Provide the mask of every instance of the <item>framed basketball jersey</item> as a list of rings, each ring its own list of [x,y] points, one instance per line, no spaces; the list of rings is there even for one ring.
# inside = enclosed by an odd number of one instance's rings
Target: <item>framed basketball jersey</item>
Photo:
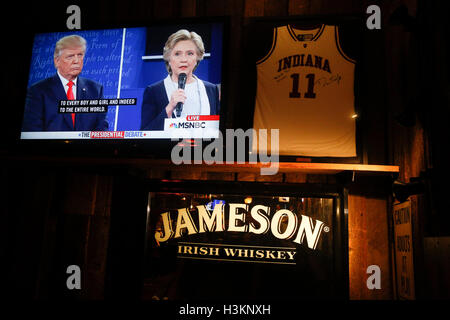
[[[257,133],[259,129],[268,129],[267,150],[262,150],[258,144],[257,139],[253,139],[253,152],[270,152],[270,129],[279,129],[279,155],[298,155],[316,157],[356,157],[356,139],[354,83],[355,61],[344,53],[339,43],[339,31],[337,26],[323,24],[312,29],[298,29],[289,24],[273,28],[272,47],[264,57],[256,62],[257,82],[253,127]]]

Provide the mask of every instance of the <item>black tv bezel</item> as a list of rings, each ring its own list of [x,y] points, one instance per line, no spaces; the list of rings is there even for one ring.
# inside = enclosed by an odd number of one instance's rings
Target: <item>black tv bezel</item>
[[[28,35],[29,49],[26,56],[26,75],[22,82],[22,89],[17,101],[17,110],[14,114],[14,118],[20,118],[20,124],[15,125],[12,139],[8,139],[6,148],[9,153],[26,156],[49,156],[58,155],[96,157],[121,156],[127,158],[149,158],[166,159],[170,158],[171,149],[182,140],[173,141],[169,138],[165,139],[136,139],[132,138],[122,139],[21,139],[22,125],[29,72],[31,64],[32,51],[34,39],[37,34],[57,32],[66,32],[71,30],[47,30],[34,30]],[[171,19],[163,19],[156,21],[106,24],[91,26],[87,28],[73,31],[80,31],[127,28],[162,26],[184,25],[197,24],[219,23],[223,25],[222,42],[222,62],[221,101],[219,131],[224,132],[226,124],[226,118],[228,106],[228,88],[229,78],[226,72],[230,63],[228,54],[231,17],[227,16],[219,16],[217,17],[195,17]],[[213,139],[201,139],[205,147]]]

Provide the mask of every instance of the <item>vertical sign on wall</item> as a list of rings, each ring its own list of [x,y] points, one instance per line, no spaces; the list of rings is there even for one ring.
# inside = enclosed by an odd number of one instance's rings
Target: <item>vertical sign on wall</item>
[[[414,274],[413,257],[411,213],[411,202],[409,200],[402,203],[394,204],[393,217],[394,227],[395,247],[397,290],[399,299],[406,300],[415,300]]]

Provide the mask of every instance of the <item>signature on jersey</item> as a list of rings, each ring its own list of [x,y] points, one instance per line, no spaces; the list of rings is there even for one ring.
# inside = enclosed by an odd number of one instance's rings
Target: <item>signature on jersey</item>
[[[283,72],[279,72],[278,75],[275,76],[274,79],[275,80],[278,82],[279,82],[286,78],[288,72],[286,71],[281,71]]]
[[[342,81],[342,77],[340,74],[336,74],[329,77],[322,77],[317,79],[314,83],[316,85],[323,87],[330,85],[336,82],[339,86],[341,79]]]
[[[321,77],[314,81],[314,85],[317,86],[323,87],[336,83],[339,85],[341,80],[342,80],[342,76],[339,74],[335,74],[337,75],[332,75],[329,77]],[[281,72],[275,76],[274,79],[275,81],[279,82],[283,80],[287,77],[287,72]]]

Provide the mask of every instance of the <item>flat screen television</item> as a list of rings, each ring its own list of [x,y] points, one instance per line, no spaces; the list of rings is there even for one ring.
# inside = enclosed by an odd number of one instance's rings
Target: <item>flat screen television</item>
[[[116,148],[123,146],[148,146],[147,150],[168,149],[182,139],[213,139],[218,137],[223,121],[226,96],[223,91],[223,67],[224,34],[226,30],[226,22],[223,18],[205,21],[190,20],[179,23],[169,22],[133,27],[36,33],[33,40],[26,94],[23,104],[23,119],[19,140],[23,144],[65,145]],[[65,57],[55,47],[58,41],[66,36],[81,36],[86,41],[84,54],[66,51]],[[165,108],[173,93],[183,85],[175,76],[187,69],[188,79],[183,92],[186,98],[179,111],[175,108],[170,116]],[[180,30],[194,31],[200,37],[193,47],[178,48],[185,39]],[[163,50],[170,36],[176,33],[175,40],[171,46],[172,57],[180,57],[173,71],[169,54],[164,59]],[[196,59],[202,55],[190,77],[188,61],[194,49]],[[64,74],[79,73],[70,89]],[[205,49],[200,54],[196,49]]]

